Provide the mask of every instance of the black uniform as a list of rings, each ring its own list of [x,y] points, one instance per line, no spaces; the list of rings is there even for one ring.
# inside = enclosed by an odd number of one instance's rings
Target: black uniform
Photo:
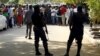
[[[69,22],[70,28],[70,34],[69,39],[67,45],[67,51],[65,56],[69,56],[69,54],[70,46],[71,46],[74,39],[77,41],[77,46],[78,44],[77,48],[78,47],[77,51],[77,55],[75,56],[80,56],[80,50],[82,45],[83,33],[84,26],[83,25],[86,20],[86,18],[84,14],[82,12],[82,7],[78,7],[78,12],[77,13],[73,13],[69,21],[71,22]]]
[[[33,31],[34,29],[35,39],[35,47],[36,55],[41,55],[41,53],[39,51],[39,39],[40,37],[43,42],[43,44],[45,51],[45,55],[48,56],[53,56],[51,55],[53,54],[49,53],[48,48],[47,39],[45,34],[45,30],[44,32],[43,27],[45,27],[47,31],[46,24],[42,13],[40,13],[39,6],[35,6],[34,8],[34,12],[32,16],[32,22],[34,26]]]

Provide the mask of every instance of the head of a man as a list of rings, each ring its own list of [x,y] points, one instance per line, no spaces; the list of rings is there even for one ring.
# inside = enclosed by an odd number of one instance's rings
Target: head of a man
[[[82,12],[82,6],[78,6],[77,8],[77,12]]]

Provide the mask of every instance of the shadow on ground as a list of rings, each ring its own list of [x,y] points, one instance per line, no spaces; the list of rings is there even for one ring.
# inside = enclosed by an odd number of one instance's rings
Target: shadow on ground
[[[13,42],[4,42],[0,43],[0,56],[35,56],[34,48],[34,44],[33,43],[29,43],[25,41],[21,42],[17,41]],[[54,56],[63,56],[65,52],[66,48],[66,43],[65,42],[61,42],[51,41],[49,43],[49,48],[52,54],[53,52]],[[90,44],[84,44],[82,48],[81,55],[82,56],[100,56],[100,47],[94,46]],[[75,44],[73,44],[71,48],[70,55],[71,56],[75,56],[76,50],[77,48]],[[43,54],[44,52],[44,50],[41,44],[40,45],[40,50]]]
[[[0,34],[0,56],[35,56],[34,45],[34,40],[29,40],[24,38],[25,36],[26,35],[22,32],[26,30],[22,28],[21,28],[17,30],[13,29],[10,29],[6,31],[1,31]],[[53,41],[49,41],[49,48],[52,54],[53,52],[54,56],[64,56],[66,48],[66,42]],[[83,44],[83,46],[81,52],[81,56],[100,56],[100,46],[96,46],[89,44]],[[74,42],[71,48],[70,55],[71,56],[75,56],[77,48],[76,44]],[[44,55],[44,50],[41,43],[40,44],[40,50]],[[44,56],[43,54],[42,56]],[[11,32],[12,31],[14,32]]]

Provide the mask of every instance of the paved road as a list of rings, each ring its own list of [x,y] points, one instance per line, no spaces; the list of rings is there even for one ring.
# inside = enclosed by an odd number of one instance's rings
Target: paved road
[[[34,32],[32,32],[32,38],[33,38],[32,40],[26,39],[25,38],[25,26],[24,26],[20,28],[16,27],[12,28],[14,29],[9,29],[6,31],[1,31],[0,34],[0,56],[35,56],[34,53],[35,55],[34,48]],[[53,56],[63,56],[65,52],[66,47],[66,43],[68,39],[69,33],[70,32],[68,26],[60,26],[52,25],[48,25],[49,35],[48,33],[49,41],[49,47],[50,51],[55,55]],[[93,45],[94,43],[89,34],[89,27],[87,26],[86,25],[85,30],[83,42],[83,45],[81,53],[81,56],[100,56],[100,46],[94,45]],[[76,51],[77,47],[75,43],[76,42],[74,42],[70,52],[70,56],[75,56]],[[42,42],[40,42],[40,50],[43,54],[44,53],[43,50],[44,50],[42,46]]]

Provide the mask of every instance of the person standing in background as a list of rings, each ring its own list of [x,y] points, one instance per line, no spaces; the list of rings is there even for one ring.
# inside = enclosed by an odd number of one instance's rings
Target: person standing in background
[[[66,8],[63,4],[60,8],[61,15],[62,19],[61,17],[62,21],[62,25],[65,25],[66,24],[66,20],[65,16]]]
[[[27,38],[29,35],[29,39],[32,39],[31,36],[32,22],[32,19],[31,18],[33,13],[32,4],[31,6],[30,4],[29,9],[25,14],[25,18],[26,26],[26,34],[25,38]]]
[[[13,10],[11,4],[8,8],[9,20],[9,27],[12,28],[13,26],[13,17],[14,15]]]
[[[17,6],[15,6],[14,10],[13,8],[14,16],[14,26],[18,25],[17,24]]]
[[[56,20],[57,16],[56,18],[57,14],[57,11],[55,7],[52,7],[51,12],[51,16],[53,26],[54,25],[56,24]]]
[[[23,22],[23,10],[21,5],[19,5],[17,12],[18,12],[17,19],[17,24],[20,28],[22,26]]]

